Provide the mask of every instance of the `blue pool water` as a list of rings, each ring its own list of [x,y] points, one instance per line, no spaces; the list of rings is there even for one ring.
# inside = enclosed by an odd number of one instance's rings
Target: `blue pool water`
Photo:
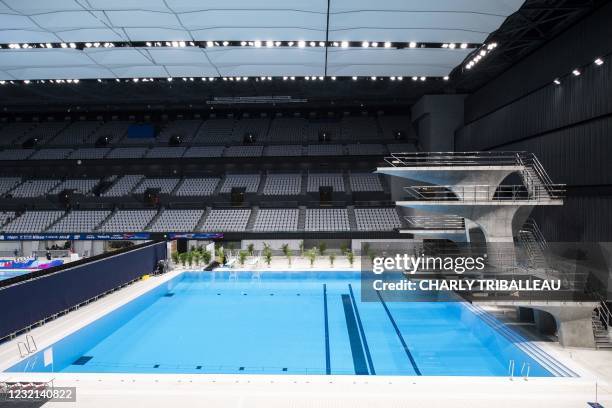
[[[519,367],[525,363],[530,365],[530,376],[551,376],[547,370],[460,302],[386,302],[383,295],[378,302],[361,302],[359,274],[319,272],[263,273],[260,279],[253,279],[250,273],[239,273],[235,280],[226,272],[186,272],[53,345],[54,364],[44,368],[42,355],[37,355],[11,368],[12,371],[112,372],[151,373],[352,374],[450,376],[506,376],[510,359]]]
[[[25,270],[3,270],[5,271],[0,271],[0,281],[32,272],[33,271]]]

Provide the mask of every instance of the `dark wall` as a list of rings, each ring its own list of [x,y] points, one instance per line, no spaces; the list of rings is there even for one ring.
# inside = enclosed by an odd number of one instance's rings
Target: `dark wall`
[[[568,184],[568,196],[564,207],[535,209],[534,216],[550,241],[612,241],[612,133],[612,41],[612,3],[583,20],[466,99],[465,113],[466,125],[455,133],[455,149],[459,151],[480,150],[525,150],[536,154],[555,182]],[[570,71],[579,66],[582,74],[575,78]],[[593,62],[598,57],[604,57],[604,65],[596,66]],[[561,78],[561,86],[551,83],[556,78]]]
[[[52,315],[76,305],[151,272],[155,270],[158,261],[166,258],[166,242],[158,242],[118,254],[109,254],[104,258],[76,266],[65,265],[63,270],[0,289],[0,308],[2,315],[0,322],[0,339],[11,333],[22,329]]]

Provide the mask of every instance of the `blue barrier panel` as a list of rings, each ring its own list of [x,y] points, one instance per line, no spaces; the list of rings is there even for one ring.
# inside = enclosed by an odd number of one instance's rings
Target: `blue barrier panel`
[[[127,135],[128,139],[151,139],[155,138],[155,129],[153,125],[147,124],[133,124],[128,127]]]
[[[36,272],[37,278],[23,281],[0,289],[0,339],[46,318],[131,281],[156,269],[158,261],[166,258],[166,242],[144,244],[124,252],[106,254],[73,264],[68,264],[45,271]]]

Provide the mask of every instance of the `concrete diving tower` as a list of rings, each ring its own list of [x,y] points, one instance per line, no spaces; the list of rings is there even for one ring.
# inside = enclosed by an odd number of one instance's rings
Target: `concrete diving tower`
[[[388,166],[378,168],[376,172],[390,176],[392,198],[397,206],[419,210],[428,214],[436,214],[441,217],[461,217],[467,224],[479,226],[484,236],[490,265],[502,267],[504,263],[502,257],[514,264],[514,249],[508,250],[508,243],[513,243],[515,235],[536,205],[563,205],[565,185],[554,184],[534,155],[524,152],[433,152],[429,153],[397,153],[385,158]],[[501,185],[503,181],[514,172],[520,177],[521,184]],[[439,226],[440,238],[449,238],[450,229]],[[416,233],[431,238],[435,231],[417,229]],[[414,185],[414,181],[427,184]],[[452,228],[458,238],[457,228]]]

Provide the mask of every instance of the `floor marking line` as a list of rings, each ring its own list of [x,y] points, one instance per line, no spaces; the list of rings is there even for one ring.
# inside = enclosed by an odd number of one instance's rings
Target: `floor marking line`
[[[367,361],[368,361],[369,369],[371,375],[376,375],[370,351],[365,334],[365,333],[360,316],[357,306],[357,303],[355,299],[351,284],[348,284],[349,291],[358,325],[366,355]]]
[[[368,368],[356,322],[351,300],[349,294],[342,294],[341,297],[344,309],[347,328],[355,372],[356,375],[369,375]]]
[[[326,285],[327,284],[323,284],[324,311],[324,316],[325,338],[326,364],[326,375],[331,375],[330,354],[329,329],[328,318],[327,292]]]
[[[422,374],[419,369],[400,331],[385,302],[380,293],[380,291],[376,291],[381,303],[385,310],[400,341],[411,363],[416,374],[420,376]]]

